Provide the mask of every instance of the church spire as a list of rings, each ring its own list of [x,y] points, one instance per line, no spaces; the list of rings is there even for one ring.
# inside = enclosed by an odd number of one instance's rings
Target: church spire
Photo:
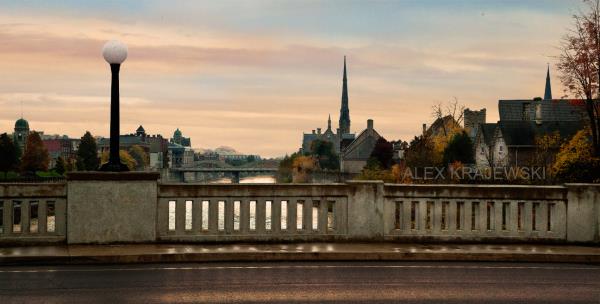
[[[544,100],[551,100],[552,98],[551,86],[549,70],[549,63],[548,65],[547,74],[545,87]]]
[[[328,128],[326,129],[331,130],[331,116],[329,113],[328,122]]]
[[[339,123],[340,134],[345,134],[350,133],[350,119],[348,101],[347,75],[346,66],[346,56],[344,56],[343,84],[341,101],[341,105]]]

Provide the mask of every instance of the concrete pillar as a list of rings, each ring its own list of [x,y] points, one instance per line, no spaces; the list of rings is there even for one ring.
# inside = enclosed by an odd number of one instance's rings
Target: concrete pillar
[[[348,237],[357,240],[383,240],[384,232],[384,185],[383,181],[348,181],[349,188],[348,205]]]
[[[600,242],[600,185],[594,184],[564,184],[568,188],[567,199],[567,242]]]
[[[67,240],[68,244],[93,243],[142,242],[156,242],[157,187],[157,181],[160,175],[156,172],[74,172],[68,174],[67,179]]]

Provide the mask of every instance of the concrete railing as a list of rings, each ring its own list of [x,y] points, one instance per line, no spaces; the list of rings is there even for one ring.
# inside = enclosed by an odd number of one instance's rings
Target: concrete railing
[[[157,231],[159,240],[168,241],[272,241],[285,240],[294,241],[327,240],[347,236],[347,192],[344,186],[338,185],[199,185],[166,184],[159,186],[158,214]]]
[[[402,185],[363,181],[340,184],[252,184],[224,185],[162,184],[157,182],[158,175],[146,173],[79,173],[71,176],[66,184],[14,185],[0,185],[0,200],[2,208],[0,243],[23,242],[111,243],[120,242],[153,242],[354,241],[445,242],[449,241],[496,242],[600,243],[600,185],[569,184],[560,186],[460,185]],[[50,228],[52,214],[55,223],[54,230]]]
[[[65,242],[66,238],[66,183],[52,184],[28,184],[0,184],[0,243],[20,243],[24,242],[39,243]]]

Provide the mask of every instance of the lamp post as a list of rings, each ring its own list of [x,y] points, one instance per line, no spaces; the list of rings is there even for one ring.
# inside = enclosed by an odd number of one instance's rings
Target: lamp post
[[[112,77],[111,86],[111,107],[110,130],[110,151],[108,163],[103,164],[100,168],[101,171],[110,171],[115,172],[128,171],[128,168],[125,164],[121,163],[119,152],[120,145],[119,142],[120,131],[119,96],[119,72],[121,63],[124,62],[127,57],[127,46],[121,42],[116,40],[111,40],[104,45],[102,52],[104,59],[110,64]]]

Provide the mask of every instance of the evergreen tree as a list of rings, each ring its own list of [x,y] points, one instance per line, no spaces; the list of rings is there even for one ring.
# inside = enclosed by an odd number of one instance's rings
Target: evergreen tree
[[[326,170],[339,170],[339,156],[335,152],[334,146],[331,142],[327,141],[320,140],[316,140],[311,143],[311,150],[310,154],[317,159],[319,167]]]
[[[18,168],[19,160],[19,151],[18,147],[6,133],[0,134],[0,171],[5,172],[5,174],[9,171],[15,170]]]
[[[50,160],[49,155],[47,149],[44,145],[40,136],[38,132],[32,132],[27,138],[25,150],[21,162],[21,170],[24,172],[48,171],[48,165]]]
[[[376,143],[370,157],[376,159],[381,167],[384,169],[388,169],[391,167],[393,159],[393,145],[381,136]]]
[[[94,171],[98,169],[100,164],[97,152],[97,148],[96,141],[89,131],[87,131],[82,138],[77,153],[77,169],[83,171]]]
[[[474,151],[473,144],[467,133],[463,131],[460,133],[453,136],[444,150],[443,158],[444,164],[448,164],[456,162],[459,162],[463,164],[470,164],[474,163]]]
[[[66,164],[64,160],[61,156],[59,156],[56,161],[56,162],[55,166],[53,170],[62,175],[66,172]]]

